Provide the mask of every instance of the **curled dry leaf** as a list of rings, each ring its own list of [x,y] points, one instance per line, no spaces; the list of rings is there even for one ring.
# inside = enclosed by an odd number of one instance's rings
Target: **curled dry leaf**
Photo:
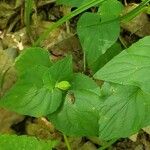
[[[144,131],[150,135],[150,126],[143,128]]]
[[[130,34],[134,34],[140,37],[144,37],[145,36],[150,35],[150,21],[148,15],[145,13],[140,13],[140,14],[135,17],[135,18],[128,22],[125,22],[121,24],[122,28],[130,32],[132,33]],[[125,9],[125,13],[127,13],[132,10],[138,6],[138,4],[132,3],[133,4],[129,4]]]

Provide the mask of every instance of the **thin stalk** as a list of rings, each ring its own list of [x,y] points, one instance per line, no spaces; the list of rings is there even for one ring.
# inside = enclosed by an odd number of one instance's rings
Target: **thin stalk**
[[[71,147],[68,140],[67,136],[63,134],[65,143],[67,147],[68,150],[71,150]]]
[[[91,1],[83,5],[67,15],[62,18],[56,22],[49,26],[49,27],[37,40],[34,44],[34,46],[40,46],[43,41],[48,37],[49,33],[64,23],[74,17],[86,10],[105,1],[107,0],[91,0]]]
[[[33,5],[33,0],[25,0],[25,7],[24,18],[24,22],[26,26],[26,31],[31,41],[32,43],[33,41],[33,39],[32,38],[30,24],[31,26],[31,16]]]
[[[102,147],[98,148],[98,150],[105,150],[111,146],[112,144],[116,142],[116,138],[115,140],[112,140],[104,144]]]
[[[86,70],[86,55],[84,50],[83,52],[83,71],[85,74]]]

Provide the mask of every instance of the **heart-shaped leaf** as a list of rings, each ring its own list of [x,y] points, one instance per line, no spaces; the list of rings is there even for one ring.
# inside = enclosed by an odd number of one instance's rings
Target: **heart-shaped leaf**
[[[7,108],[13,111],[17,112],[21,114],[28,115],[36,117],[44,116],[48,114],[52,113],[57,110],[62,100],[62,92],[58,89],[53,89],[51,90],[47,88],[44,84],[42,80],[42,77],[47,70],[47,68],[39,66],[37,66],[33,69],[31,70],[23,76],[23,80],[22,78],[18,80],[16,84],[6,93],[0,102],[0,106],[3,107]]]
[[[47,67],[49,63],[48,62],[48,58],[46,64],[41,62],[42,66],[38,65],[34,62],[36,60],[42,61],[40,59],[40,54],[42,54],[43,50],[42,49],[38,49],[37,55],[35,59],[33,59],[33,64],[31,58],[30,54],[36,54],[35,52],[37,49],[33,49],[26,51],[25,54],[21,55],[16,64],[19,71],[20,73],[24,68],[26,71],[20,75],[20,77],[15,85],[3,96],[1,101],[0,102],[0,107],[4,107],[21,114],[28,115],[36,117],[45,116],[54,112],[58,109],[62,101],[62,90],[55,86],[57,82],[61,82],[63,80],[69,80],[72,76],[72,59],[71,57],[67,57],[55,63],[49,68]],[[22,66],[23,60],[30,60],[28,61],[32,64],[31,66],[33,67],[27,67],[27,65]],[[46,59],[48,55],[47,56],[44,51],[44,55],[42,55],[41,55],[41,59],[45,58]]]
[[[135,133],[136,133],[142,128],[149,125],[150,123],[150,115],[149,117],[150,111],[150,102],[149,97],[150,99],[150,94],[147,94],[137,87],[133,86],[124,86],[116,84],[115,85],[111,85],[109,89],[110,93],[106,95],[104,103],[100,106],[100,110],[99,129],[99,137],[104,140],[108,140],[117,139],[122,137],[128,137]],[[105,84],[103,88],[107,88]]]
[[[80,41],[84,51],[85,51],[87,61],[89,65],[92,65],[99,57],[101,55],[105,53],[107,49],[111,47],[116,41],[119,35],[120,29],[119,24],[119,20],[117,19],[110,21],[105,21],[101,20],[101,16],[98,14],[88,13],[84,13],[79,20],[78,23],[77,31],[80,39]]]

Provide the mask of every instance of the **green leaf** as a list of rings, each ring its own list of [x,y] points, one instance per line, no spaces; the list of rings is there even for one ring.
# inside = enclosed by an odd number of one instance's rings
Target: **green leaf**
[[[52,141],[48,140],[46,141],[37,139],[34,137],[24,136],[8,135],[7,135],[3,134],[5,135],[0,135],[0,149],[5,150],[32,150],[30,149],[35,150],[52,150],[56,145],[56,141]]]
[[[99,137],[104,140],[108,140],[121,138],[130,136],[135,133],[139,131],[142,128],[149,125],[150,123],[150,115],[149,117],[150,111],[150,102],[149,97],[150,99],[150,94],[147,94],[137,87],[133,86],[124,86],[116,84],[114,84],[110,86],[110,91],[109,95],[107,92],[105,99],[105,102],[101,105],[100,109],[99,130]],[[104,89],[106,85],[104,85]]]
[[[28,48],[24,49],[24,50],[21,55],[20,54],[16,61],[15,65],[20,74],[22,74],[26,71],[29,70],[36,65],[42,65],[46,67],[49,67],[53,64],[50,61],[48,52],[45,50],[41,48],[37,47],[30,47],[32,48]]]
[[[101,17],[102,20],[105,21],[109,21],[117,18],[121,13],[123,9],[123,7],[122,3],[117,0],[107,0],[105,1],[104,1],[100,7]]]
[[[81,74],[75,74],[73,80],[72,85],[72,89],[68,92],[65,98],[64,103],[60,109],[52,115],[48,115],[49,120],[53,122],[56,128],[58,129],[67,135],[80,136],[86,136],[84,135],[93,136],[98,136],[98,131],[99,107],[101,103],[100,94],[100,90],[93,80],[86,76]],[[80,85],[82,86],[77,86]]]
[[[59,107],[62,101],[62,91],[57,88],[55,88],[55,84],[65,80],[70,80],[72,77],[73,72],[72,69],[72,59],[71,57],[67,57],[61,60],[60,60],[55,63],[49,68],[46,67],[46,64],[41,64],[44,66],[34,64],[33,68],[27,69],[26,68],[26,72],[20,76],[20,78],[17,82],[4,96],[0,102],[0,107],[4,107],[21,114],[37,117],[44,116],[52,113],[56,111]],[[30,51],[25,54],[27,55],[22,55],[18,61],[20,67],[19,69],[25,68],[28,66],[22,67],[21,68],[21,63],[26,59],[31,59],[29,54],[32,51],[28,50]]]
[[[100,89],[98,85],[94,82],[95,81],[91,79],[87,76],[83,74],[79,73],[77,74],[75,74],[73,80],[71,84],[72,90],[86,90],[92,92],[93,92],[98,95],[100,95]]]
[[[1,100],[0,102],[0,106],[3,107],[7,108],[13,111],[17,112],[21,114],[37,117],[44,116],[48,114],[52,113],[57,110],[57,109],[60,105],[62,101],[62,92],[58,89],[48,89],[43,82],[42,77],[47,69],[40,66],[36,66],[31,70],[27,72],[20,78],[17,82],[4,96]]]
[[[87,61],[89,65],[92,65],[99,57],[101,55],[105,53],[107,49],[111,47],[116,41],[119,35],[120,29],[119,20],[117,19],[110,21],[104,21],[102,20],[100,15],[98,14],[88,13],[84,13],[81,17],[78,22],[77,30],[82,47],[85,52]]]
[[[109,62],[93,76],[97,79],[98,79],[116,83],[124,85],[132,85],[140,87],[143,91],[148,92],[150,93],[150,50],[150,46],[149,42],[150,40],[150,36],[149,36],[140,40],[129,48],[125,50],[115,57]]]
[[[24,15],[24,22],[26,26],[26,31],[29,33],[27,34],[31,34],[31,27],[30,29],[31,21],[31,15],[34,4],[34,1],[30,0],[25,0],[25,4]]]
[[[73,57],[69,56],[63,59],[58,61],[51,66],[47,71],[43,79],[45,84],[51,89],[51,88],[55,87],[56,83],[58,83],[62,81],[70,81],[72,79],[73,71],[72,66],[73,68],[72,62],[72,58]]]

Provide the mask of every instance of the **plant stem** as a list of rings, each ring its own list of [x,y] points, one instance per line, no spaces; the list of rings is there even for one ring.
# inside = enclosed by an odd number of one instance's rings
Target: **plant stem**
[[[40,46],[43,41],[48,37],[49,33],[61,25],[75,16],[76,16],[86,10],[105,1],[107,0],[91,0],[91,1],[83,5],[67,15],[62,18],[56,22],[49,26],[49,27],[37,40],[33,45],[36,46]]]
[[[71,147],[68,140],[66,135],[63,134],[65,143],[67,147],[68,150],[71,150]]]
[[[84,50],[83,52],[83,71],[85,74],[86,70],[86,55]]]
[[[111,146],[115,141],[116,143],[116,139],[114,140],[112,140],[106,143],[101,147],[97,150],[104,150]]]
[[[31,31],[30,25],[31,23],[31,16],[33,5],[33,0],[25,0],[25,9],[24,18],[24,22],[26,26],[26,30],[27,34],[33,44],[34,39],[33,41]]]

